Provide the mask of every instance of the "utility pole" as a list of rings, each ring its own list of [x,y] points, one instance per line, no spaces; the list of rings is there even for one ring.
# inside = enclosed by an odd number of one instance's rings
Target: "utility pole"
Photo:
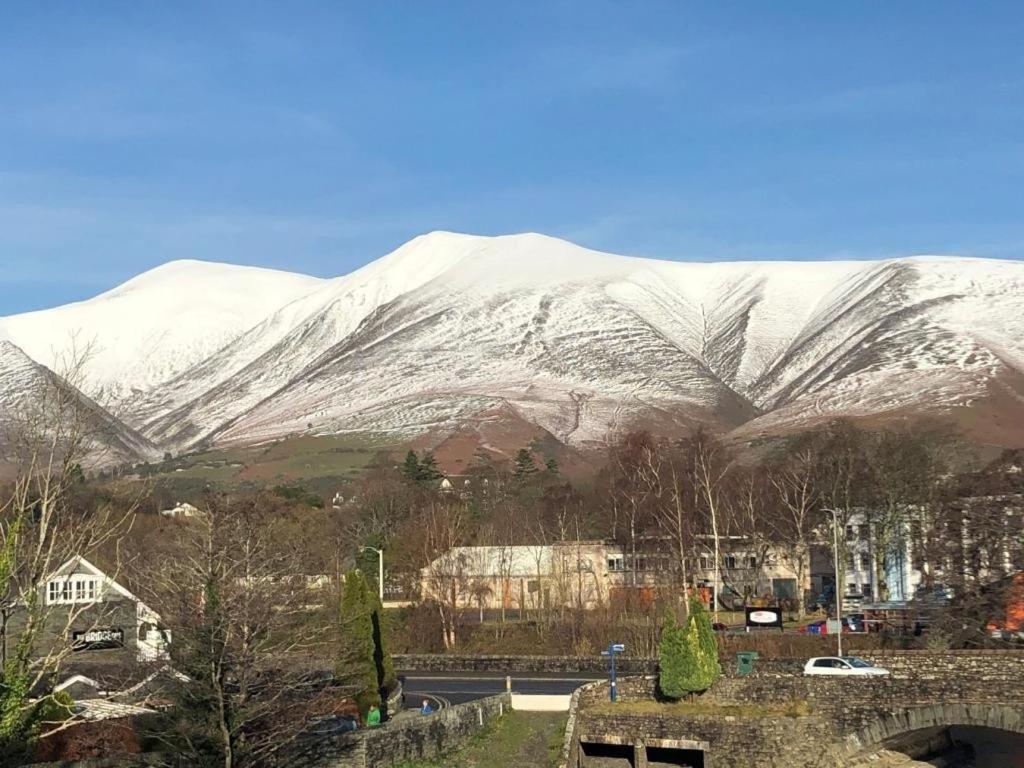
[[[384,602],[384,554],[382,549],[369,546],[363,546],[360,551],[372,551],[376,553],[378,557],[378,591],[379,597],[382,607]]]
[[[842,657],[842,597],[841,592],[839,546],[838,521],[838,514],[835,508],[823,511],[831,512],[833,520],[834,556],[834,564],[835,594],[837,621],[837,655]]]

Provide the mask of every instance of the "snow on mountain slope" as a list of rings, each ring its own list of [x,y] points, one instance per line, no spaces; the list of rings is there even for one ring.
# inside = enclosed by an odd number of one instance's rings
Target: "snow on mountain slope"
[[[120,401],[148,391],[207,358],[271,312],[323,282],[315,278],[266,269],[187,260],[164,264],[92,299],[47,310],[0,318],[8,336],[33,359],[58,373],[72,356],[89,348],[84,384],[92,396]]]
[[[176,451],[204,443],[238,444],[274,439],[296,432],[386,431],[405,436],[452,429],[495,414],[514,414],[571,443],[600,441],[612,431],[637,425],[670,431],[702,422],[752,435],[793,428],[833,416],[945,411],[969,407],[988,397],[993,380],[1016,381],[1024,355],[1024,263],[932,257],[863,262],[684,263],[633,258],[591,251],[560,240],[533,234],[489,238],[435,232],[417,239],[348,276],[296,285],[290,297],[264,307],[247,326],[235,322],[220,342],[197,350],[194,327],[181,328],[180,345],[192,353],[187,364],[159,346],[148,369],[170,372],[148,377],[148,389],[134,401],[130,419],[153,443]],[[143,379],[128,356],[129,380]],[[119,360],[112,360],[111,379],[120,377]],[[216,305],[225,281],[214,279]]]
[[[294,376],[291,383],[214,433],[215,440],[233,443],[276,438],[291,432],[377,429],[404,432],[451,428],[477,413],[504,403],[565,440],[589,442],[631,423],[710,421],[729,428],[751,420],[759,429],[850,414],[940,410],[968,406],[1020,351],[1024,320],[1024,264],[948,257],[873,262],[684,264],[633,259],[593,253],[556,240],[532,235],[493,239],[450,272],[374,313],[358,330]]]
[[[148,441],[90,400],[65,381],[31,359],[17,346],[4,339],[0,329],[0,462],[26,434],[39,434],[38,430],[48,431],[55,414],[67,416],[73,413],[81,420],[90,452],[89,459],[96,467],[154,458],[158,452]]]
[[[295,374],[326,350],[350,335],[367,316],[394,299],[425,284],[474,253],[488,239],[437,232],[415,238],[393,252],[348,275],[331,280],[277,310],[240,337],[197,366],[189,369],[133,408],[135,424],[150,421],[144,431],[158,441],[170,439],[179,444],[185,436],[198,437],[253,406],[276,389],[285,386]],[[187,423],[178,422],[187,413]]]

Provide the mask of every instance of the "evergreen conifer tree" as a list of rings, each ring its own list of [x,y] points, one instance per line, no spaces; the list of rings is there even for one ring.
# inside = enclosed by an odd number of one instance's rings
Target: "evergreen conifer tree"
[[[373,599],[363,574],[357,570],[345,575],[341,604],[341,649],[342,657],[337,674],[338,678],[356,688],[355,700],[360,712],[364,717],[371,704],[380,706],[380,700],[373,615]]]
[[[419,483],[421,470],[420,463],[415,451],[409,450],[405,458],[402,469],[402,474],[406,481],[414,484]]]
[[[688,615],[684,626],[678,625],[673,615],[669,612],[664,626],[659,651],[659,687],[665,696],[676,699],[709,689],[721,675],[717,643],[708,614],[703,604],[698,598],[690,596]]]
[[[550,457],[546,460],[545,469],[546,474],[552,477],[557,477],[559,474],[559,466],[557,461],[554,457]]]
[[[689,604],[689,613],[687,621],[688,642],[691,646],[695,661],[696,674],[693,691],[704,691],[711,687],[721,674],[721,669],[718,658],[718,646],[708,613],[702,601],[692,595]]]
[[[420,483],[426,485],[434,483],[442,478],[443,475],[438,468],[436,460],[431,452],[425,452],[420,462],[420,466],[419,477]]]
[[[678,699],[688,695],[692,690],[689,685],[694,673],[695,660],[686,639],[686,628],[678,624],[673,613],[668,610],[663,628],[659,648],[659,687],[662,694],[668,698]]]
[[[521,448],[517,453],[514,460],[514,477],[518,482],[523,482],[536,473],[537,469],[535,462],[532,455],[529,450],[525,448]]]
[[[383,606],[377,594],[370,590],[369,597],[372,609],[371,618],[374,649],[374,662],[377,679],[378,690],[391,690],[396,680],[392,657],[388,650],[386,641],[387,631]]]

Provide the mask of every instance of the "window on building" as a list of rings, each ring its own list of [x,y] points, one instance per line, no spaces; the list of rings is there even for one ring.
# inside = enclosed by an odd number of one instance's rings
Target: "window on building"
[[[854,525],[846,525],[846,536],[848,540],[855,540],[857,537],[857,527]]]
[[[737,567],[736,558],[734,555],[726,555],[725,560],[725,567],[728,569],[734,569]]]
[[[617,572],[624,570],[624,559],[622,555],[614,555],[607,558],[607,566],[609,571]]]
[[[756,569],[758,565],[756,556],[748,556],[748,567],[752,569]]]
[[[859,565],[861,570],[866,571],[870,570],[870,558],[868,553],[860,553],[859,558]]]
[[[69,576],[51,580],[47,586],[47,602],[51,604],[92,602],[98,598],[99,590],[99,578],[73,574]]]
[[[706,556],[700,556],[699,561],[701,570],[707,571],[711,569],[711,564],[710,559]]]

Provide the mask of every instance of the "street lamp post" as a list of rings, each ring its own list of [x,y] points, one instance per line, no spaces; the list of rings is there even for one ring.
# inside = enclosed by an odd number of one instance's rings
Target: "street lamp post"
[[[360,551],[372,551],[376,553],[378,557],[378,588],[379,598],[383,607],[384,599],[384,554],[382,549],[369,546],[363,546]]]
[[[842,647],[842,618],[840,570],[838,523],[838,515],[837,510],[833,508],[825,511],[831,512],[833,518],[834,558],[835,599],[836,603],[837,625],[837,652],[839,656],[843,656]]]

